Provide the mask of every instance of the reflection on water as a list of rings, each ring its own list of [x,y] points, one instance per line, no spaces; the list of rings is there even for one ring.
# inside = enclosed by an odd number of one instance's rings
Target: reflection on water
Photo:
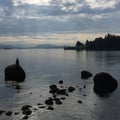
[[[13,115],[7,118],[5,115],[0,116],[0,119],[10,119],[12,120],[21,119],[22,114],[21,111],[21,107],[26,104],[29,104],[33,106],[33,108],[37,108],[37,111],[32,113],[29,118],[32,120],[47,120],[49,116],[49,120],[102,120],[108,120],[106,119],[113,120],[120,120],[119,112],[120,104],[119,100],[120,98],[119,92],[120,90],[119,86],[113,93],[106,97],[101,97],[97,95],[93,91],[93,78],[86,80],[81,79],[80,74],[81,70],[87,70],[94,74],[104,71],[109,73],[117,80],[119,85],[120,71],[120,55],[118,51],[65,51],[61,49],[53,50],[47,50],[35,49],[33,50],[0,50],[0,55],[3,57],[0,57],[0,105],[1,109],[16,111],[20,112],[18,116]],[[49,85],[54,84],[60,85],[58,83],[59,79],[64,81],[63,87],[73,86],[76,89],[75,92],[69,94],[64,101],[62,105],[54,105],[55,109],[54,111],[49,111],[45,109],[38,109],[37,104],[40,103],[44,104],[45,99],[51,96],[49,92]],[[26,72],[27,77],[25,82],[21,83],[14,83],[10,82],[6,83],[4,81],[4,68],[8,65],[13,64],[18,56],[21,65]],[[78,104],[78,100],[82,100],[82,104]],[[86,88],[82,88],[85,84]]]

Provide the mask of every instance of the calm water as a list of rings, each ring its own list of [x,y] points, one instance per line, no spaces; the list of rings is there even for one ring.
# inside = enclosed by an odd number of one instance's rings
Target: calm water
[[[45,108],[36,110],[30,115],[29,120],[87,120],[120,120],[120,113],[119,115],[120,107],[120,90],[119,86],[110,96],[104,97],[100,97],[94,93],[93,88],[93,78],[87,79],[89,80],[84,80],[80,78],[80,73],[82,70],[86,70],[90,71],[94,75],[102,71],[110,73],[113,77],[117,79],[117,80],[120,85],[120,52],[116,51],[109,51],[103,52],[99,51],[95,52],[91,51],[90,52],[82,51],[77,52],[75,51],[65,51],[61,49],[55,49],[49,50],[43,49],[36,49],[32,50],[0,50],[0,110],[10,110],[14,112],[20,112],[20,115],[12,115],[11,117],[7,117],[4,113],[0,116],[0,120],[21,120],[23,116],[21,112],[21,107],[24,105],[29,104],[33,106],[33,108],[38,108],[38,103],[43,103],[44,105],[44,100],[51,96],[49,93],[49,85],[53,84],[57,84],[59,87],[58,81],[62,79],[64,82],[63,87],[72,86],[76,88],[75,92],[69,94],[69,96],[64,100],[62,105],[54,105],[55,110],[49,111]],[[19,84],[21,89],[17,91],[11,82],[7,83],[4,82],[4,69],[6,66],[14,63],[18,56],[21,65],[26,72],[27,77],[25,82]],[[86,85],[86,88],[79,92],[79,88],[84,86],[82,85]],[[81,100],[84,102],[80,104],[76,101]],[[87,96],[82,96],[85,94]]]

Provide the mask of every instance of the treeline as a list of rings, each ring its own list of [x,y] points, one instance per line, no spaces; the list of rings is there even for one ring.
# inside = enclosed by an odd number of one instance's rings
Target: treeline
[[[108,33],[107,36],[106,34],[104,38],[101,37],[97,38],[93,41],[91,41],[87,40],[84,46],[84,49],[89,50],[120,50],[120,36],[112,35]]]

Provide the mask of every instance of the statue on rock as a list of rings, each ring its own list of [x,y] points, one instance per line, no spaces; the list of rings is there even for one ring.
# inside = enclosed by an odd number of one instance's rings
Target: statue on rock
[[[24,81],[26,76],[25,72],[20,65],[19,62],[18,58],[16,58],[16,63],[12,65],[6,67],[5,70],[5,81],[13,81],[20,82]]]

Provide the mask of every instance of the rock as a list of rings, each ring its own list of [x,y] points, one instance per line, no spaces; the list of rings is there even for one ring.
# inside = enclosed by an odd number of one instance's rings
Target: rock
[[[22,118],[24,119],[28,119],[28,115],[26,115]]]
[[[21,113],[28,115],[29,115],[33,112],[29,109],[27,110],[25,110]]]
[[[68,92],[72,92],[76,89],[75,88],[71,86],[68,88]]]
[[[86,94],[83,94],[83,96],[86,96]]]
[[[24,81],[26,76],[25,72],[21,66],[20,66],[18,62],[15,62],[17,63],[6,67],[5,70],[5,81],[15,81],[20,82]]]
[[[81,74],[81,78],[86,79],[92,76],[92,73],[91,73],[87,71],[82,71]]]
[[[49,86],[50,90],[49,92],[52,93],[57,93],[59,89],[58,89],[56,85],[51,85]]]
[[[7,117],[8,116],[11,116],[13,114],[11,113],[13,112],[10,111],[6,112]]]
[[[82,101],[80,100],[78,100],[78,103],[82,104]]]
[[[17,115],[20,113],[18,112],[13,113],[16,115]]]
[[[29,108],[33,107],[30,105],[25,105],[23,106],[22,106],[21,110],[26,111],[24,110],[29,110]]]
[[[38,107],[41,109],[46,107],[42,105],[43,106]]]
[[[40,103],[36,104],[39,105],[43,105]]]
[[[49,100],[45,100],[45,104],[48,105],[53,105],[53,100],[51,99],[47,99]]]
[[[58,89],[57,94],[60,95],[66,95],[67,94],[66,91],[68,89]]]
[[[1,115],[6,112],[2,110],[0,110],[0,115]]]
[[[57,89],[57,86],[53,84],[54,85],[50,85],[49,88],[52,89]]]
[[[61,100],[65,100],[66,98],[65,97],[61,97]]]
[[[104,72],[103,72],[96,74],[94,78],[93,77],[94,83],[94,91],[99,94],[104,94],[109,93],[116,89],[118,85],[117,81],[109,74]]]
[[[85,84],[83,87],[84,88],[86,88]]]
[[[60,100],[55,102],[57,105],[61,105],[62,103]]]
[[[59,84],[63,84],[63,80],[61,80],[60,79]]]
[[[46,109],[50,110],[54,110],[55,109],[51,106],[50,106]]]

